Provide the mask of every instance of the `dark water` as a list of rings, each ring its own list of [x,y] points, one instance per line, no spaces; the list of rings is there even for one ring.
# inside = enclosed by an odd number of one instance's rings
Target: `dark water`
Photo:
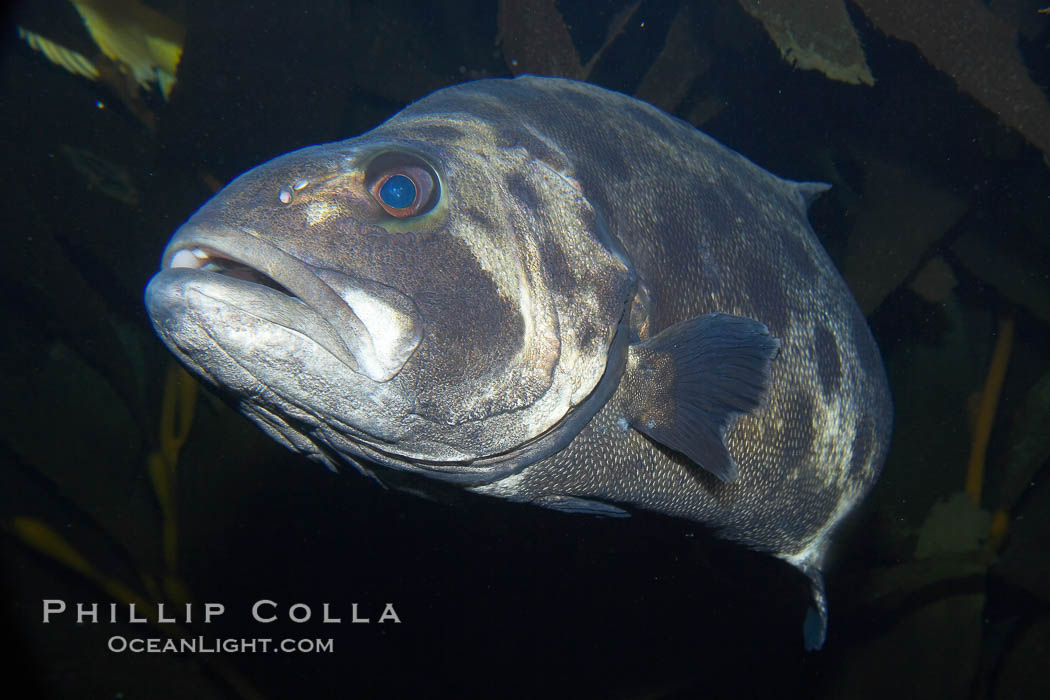
[[[824,652],[803,653],[800,626],[808,595],[805,579],[783,562],[714,540],[698,525],[641,514],[627,521],[575,517],[480,499],[454,507],[383,489],[356,474],[334,475],[278,447],[219,402],[203,394],[177,467],[178,577],[195,605],[189,633],[211,639],[332,640],[332,652],[187,654],[108,652],[113,637],[166,639],[181,632],[125,622],[77,625],[70,614],[42,623],[43,600],[110,605],[98,577],[121,581],[153,603],[184,599],[156,585],[163,571],[162,515],[145,466],[156,438],[168,355],[151,331],[140,297],[170,233],[222,184],[257,163],[295,148],[357,135],[434,89],[471,78],[510,76],[503,47],[522,26],[507,24],[501,46],[496,2],[155,3],[187,29],[184,50],[171,100],[136,89],[123,101],[117,89],[64,72],[16,37],[17,25],[91,57],[97,52],[72,6],[58,1],[24,4],[5,16],[0,112],[4,186],[1,356],[5,390],[0,435],[4,627],[15,650],[4,655],[5,677],[26,679],[41,697],[589,697],[884,697],[889,693],[934,697],[1047,697],[1050,638],[1050,481],[1047,477],[1050,355],[1050,170],[1042,153],[923,58],[914,45],[886,37],[855,4],[848,7],[877,84],[852,86],[786,64],[760,25],[731,0],[688,4],[688,51],[669,65],[695,74],[673,109],[779,176],[835,184],[811,210],[815,229],[864,304],[888,368],[896,405],[895,437],[881,481],[838,535],[827,570],[832,623]],[[1004,542],[987,544],[987,524],[964,507],[938,519],[939,505],[964,490],[976,402],[1004,322],[1016,328],[987,454],[981,507],[1008,513]],[[658,59],[680,4],[644,1],[588,75],[593,83],[634,94]],[[992,3],[1019,30],[1017,74],[1050,85],[1049,18],[1024,1]],[[599,49],[619,3],[559,3],[583,60]],[[51,555],[43,537],[18,536],[24,517],[36,518],[61,535],[98,574],[93,581]],[[256,601],[274,600],[279,621],[262,625],[249,614]],[[208,625],[199,620],[206,602],[225,604],[226,613]],[[310,606],[311,621],[290,622],[290,606]],[[389,602],[402,622],[377,622]],[[325,603],[342,624],[321,622]],[[370,624],[351,624],[354,603]]]

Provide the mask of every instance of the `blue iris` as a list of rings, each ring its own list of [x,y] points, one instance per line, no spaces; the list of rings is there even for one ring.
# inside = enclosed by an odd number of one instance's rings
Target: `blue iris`
[[[385,182],[380,190],[380,197],[385,204],[391,207],[400,209],[410,206],[414,201],[416,197],[416,188],[412,180],[403,175],[394,175]]]

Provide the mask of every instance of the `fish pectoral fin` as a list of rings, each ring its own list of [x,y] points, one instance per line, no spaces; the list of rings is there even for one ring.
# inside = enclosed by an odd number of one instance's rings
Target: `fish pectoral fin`
[[[631,426],[655,441],[682,454],[723,481],[733,481],[738,471],[725,443],[725,433],[737,416],[748,413],[761,405],[770,385],[770,368],[780,344],[763,324],[748,318],[720,313],[713,313],[675,324],[648,340],[631,346],[624,381],[628,399],[628,420]]]
[[[541,496],[532,501],[533,504],[567,513],[609,517],[630,517],[630,513],[618,507],[599,501],[578,497],[561,495]]]

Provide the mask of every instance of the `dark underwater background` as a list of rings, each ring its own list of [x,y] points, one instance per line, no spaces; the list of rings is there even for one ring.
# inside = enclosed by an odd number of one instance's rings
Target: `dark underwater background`
[[[318,2],[149,2],[185,33],[173,90],[73,75],[30,45],[26,31],[120,72],[120,61],[101,56],[72,3],[42,0],[5,9],[0,55],[0,150],[3,167],[0,401],[0,627],[8,642],[0,662],[8,697],[32,698],[570,697],[623,699],[789,697],[1050,698],[1050,296],[1050,16],[1029,0],[856,0],[843,5],[875,84],[851,84],[785,61],[773,38],[777,6],[796,6],[787,26],[831,33],[803,9],[838,2],[759,3],[748,0],[585,0]],[[803,652],[801,626],[809,595],[806,579],[786,563],[715,539],[701,525],[639,513],[627,521],[574,516],[478,498],[453,506],[386,489],[354,472],[332,473],[280,448],[210,393],[165,389],[172,363],[146,318],[140,297],[170,234],[219,187],[261,161],[300,147],[356,136],[431,91],[460,81],[523,72],[566,75],[648,98],[780,176],[835,185],[810,210],[814,228],[861,302],[885,359],[895,401],[895,434],[883,475],[868,499],[839,531],[826,568],[831,624],[823,652]],[[332,639],[332,652],[154,654],[107,651],[112,636]],[[70,614],[42,623],[45,599],[107,604],[135,600],[198,604],[189,624],[75,623]],[[165,482],[147,467],[163,452],[160,422],[164,400],[195,413]],[[282,620],[266,626],[250,619],[251,604],[275,601]],[[226,614],[206,626],[198,618],[206,601],[225,604]],[[286,611],[296,602],[311,606],[310,622],[289,623]],[[131,1],[107,5],[138,32]],[[394,605],[401,624],[376,622],[386,602]],[[891,20],[895,3],[910,8],[903,28]],[[319,622],[325,602],[343,624]],[[970,457],[978,436],[989,435],[986,452]],[[372,624],[350,624],[353,603]]]

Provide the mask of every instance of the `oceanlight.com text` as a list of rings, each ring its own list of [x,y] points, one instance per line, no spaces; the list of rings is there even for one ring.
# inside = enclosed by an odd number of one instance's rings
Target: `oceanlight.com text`
[[[222,638],[201,636],[181,638],[129,637],[114,635],[108,639],[107,648],[114,653],[303,653],[334,653],[334,640],[330,638],[287,638],[276,640],[269,638]]]

